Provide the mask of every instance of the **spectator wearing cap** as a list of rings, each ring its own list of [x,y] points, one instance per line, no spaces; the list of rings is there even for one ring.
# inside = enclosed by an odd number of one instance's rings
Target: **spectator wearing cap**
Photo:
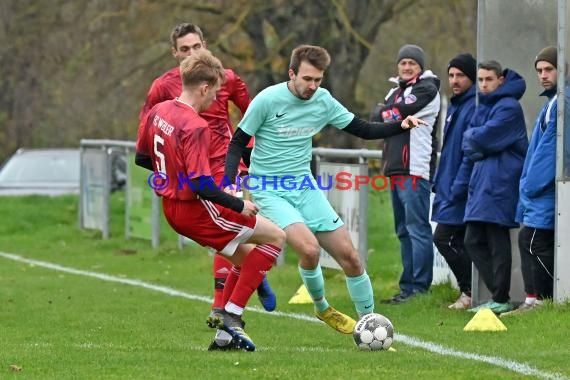
[[[411,114],[428,122],[419,128],[413,128],[397,136],[390,137],[384,140],[384,174],[389,177],[393,184],[391,194],[396,233],[399,238],[403,269],[399,282],[399,293],[383,302],[393,304],[405,302],[415,295],[427,292],[431,284],[433,275],[433,238],[429,218],[431,182],[435,171],[437,152],[436,128],[440,107],[439,80],[431,70],[426,70],[426,55],[420,46],[407,44],[401,47],[396,58],[398,76],[390,79],[396,86],[389,91],[383,104],[379,104],[371,114],[374,121],[385,121],[402,120]],[[407,179],[401,182],[402,177]]]
[[[521,268],[526,296],[525,301],[515,310],[508,314],[516,314],[531,310],[542,305],[544,300],[553,298],[554,251],[555,195],[556,141],[557,117],[557,49],[553,46],[549,46],[542,49],[535,58],[534,65],[540,84],[544,90],[540,95],[547,98],[535,121],[519,185],[519,203],[517,213],[517,219],[522,225],[518,238],[518,242],[521,260]]]
[[[471,306],[471,281],[472,263],[464,248],[465,224],[463,220],[466,206],[466,192],[462,192],[460,196],[456,196],[450,191],[456,181],[463,158],[462,143],[463,135],[468,127],[475,110],[476,80],[476,60],[470,53],[462,53],[451,59],[448,65],[448,80],[452,94],[445,121],[441,154],[432,189],[435,193],[432,209],[432,221],[437,222],[433,240],[439,252],[444,258],[455,276],[460,292],[460,297],[448,308],[455,309],[465,309]]]

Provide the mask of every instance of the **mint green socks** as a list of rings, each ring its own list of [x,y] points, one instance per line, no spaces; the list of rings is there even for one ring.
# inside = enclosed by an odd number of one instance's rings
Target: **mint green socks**
[[[329,305],[325,297],[325,293],[324,280],[321,269],[319,264],[315,269],[309,270],[298,267],[300,275],[307,290],[314,302],[315,306],[320,313],[327,309]]]
[[[346,277],[346,282],[349,294],[359,316],[374,312],[374,302],[372,285],[368,275],[365,271],[362,275],[355,277]],[[303,282],[315,304],[316,307],[319,312],[326,310],[329,306],[328,302],[325,297],[325,286],[321,268],[319,264],[314,270],[309,270],[298,267]]]
[[[359,316],[374,312],[374,304],[373,291],[369,276],[365,271],[362,275],[355,277],[346,277],[346,281],[349,294],[355,306],[357,312]]]

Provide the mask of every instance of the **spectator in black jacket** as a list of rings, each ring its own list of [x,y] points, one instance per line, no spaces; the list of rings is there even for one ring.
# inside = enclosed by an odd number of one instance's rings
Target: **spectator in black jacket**
[[[400,241],[403,270],[399,282],[400,292],[383,303],[398,304],[419,293],[426,293],[431,284],[433,275],[433,247],[431,226],[429,220],[430,198],[430,182],[434,175],[437,151],[436,128],[440,109],[439,80],[431,70],[425,70],[425,55],[421,47],[414,45],[403,45],[399,51],[397,58],[398,77],[390,79],[397,85],[390,90],[385,98],[385,104],[376,109],[373,118],[381,121],[402,120],[410,114],[422,119],[428,124],[419,128],[415,128],[399,135],[384,139],[384,174],[391,179],[391,193],[396,232]]]

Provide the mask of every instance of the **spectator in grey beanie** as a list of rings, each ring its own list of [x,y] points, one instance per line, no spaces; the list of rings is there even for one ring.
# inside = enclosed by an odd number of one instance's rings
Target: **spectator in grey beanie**
[[[463,53],[456,56],[455,58],[451,59],[448,65],[448,72],[450,67],[454,67],[458,69],[466,75],[472,82],[472,83],[476,83],[476,72],[477,74],[476,59],[469,53]]]
[[[416,45],[406,44],[399,49],[397,56],[397,76],[388,80],[395,84],[385,97],[383,104],[379,104],[373,112],[372,120],[402,120],[409,115],[420,115],[427,124],[412,131],[396,136],[387,137],[384,141],[384,174],[393,181],[404,176],[405,180],[402,186],[391,190],[392,206],[396,233],[400,242],[400,250],[402,261],[402,272],[399,282],[399,292],[390,298],[382,300],[382,303],[399,304],[428,291],[433,278],[433,261],[434,255],[432,229],[429,221],[430,189],[435,169],[437,153],[437,127],[440,108],[439,79],[426,65],[426,56],[422,48]],[[412,176],[415,182],[411,183]]]
[[[397,64],[403,59],[407,58],[412,59],[417,62],[423,71],[425,67],[425,54],[422,48],[416,45],[410,44],[406,44],[400,48],[397,58]]]

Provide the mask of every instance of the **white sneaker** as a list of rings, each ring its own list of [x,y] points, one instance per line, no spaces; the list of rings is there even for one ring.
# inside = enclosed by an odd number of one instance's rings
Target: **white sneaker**
[[[471,297],[462,292],[459,298],[452,304],[448,306],[449,309],[453,309],[460,310],[468,309],[471,305]]]

